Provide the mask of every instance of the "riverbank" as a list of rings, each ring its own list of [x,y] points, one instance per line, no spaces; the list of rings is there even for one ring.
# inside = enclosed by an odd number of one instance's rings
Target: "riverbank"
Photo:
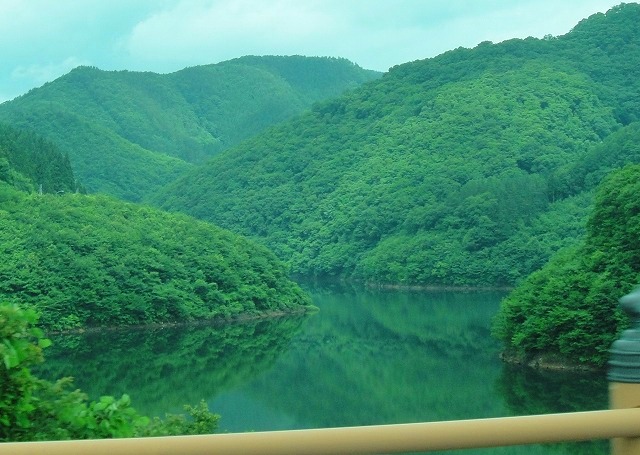
[[[525,358],[521,356],[503,351],[500,355],[500,359],[506,363],[525,366],[541,370],[554,371],[594,372],[601,371],[601,367],[572,361],[555,354],[538,354],[534,356]]]
[[[401,290],[408,291],[439,291],[462,292],[502,291],[508,292],[512,290],[514,287],[502,286],[462,286],[440,285],[414,285],[402,284],[380,283],[374,283],[369,282],[364,283],[365,287],[372,289]]]
[[[462,285],[440,285],[418,284],[394,283],[370,281],[363,281],[359,280],[334,277],[310,277],[294,274],[290,278],[301,286],[307,283],[324,286],[332,286],[336,285],[370,289],[407,291],[437,291],[460,292],[482,292],[499,291],[508,292],[514,289],[514,286]]]
[[[190,320],[171,322],[158,322],[154,323],[112,326],[105,325],[101,326],[79,327],[62,331],[51,331],[44,328],[45,333],[53,335],[62,334],[78,334],[105,331],[115,331],[149,329],[153,330],[167,328],[171,328],[183,326],[220,326],[228,324],[240,323],[266,319],[293,316],[300,316],[315,313],[319,311],[318,307],[314,305],[305,305],[290,311],[278,310],[268,311],[256,313],[243,313],[227,317],[220,317],[196,320]]]

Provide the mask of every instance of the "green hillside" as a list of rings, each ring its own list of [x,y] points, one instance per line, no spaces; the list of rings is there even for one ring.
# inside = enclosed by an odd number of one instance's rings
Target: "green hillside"
[[[79,67],[62,77],[12,101],[0,104],[0,120],[18,127],[30,129],[55,143],[70,159],[76,174],[90,192],[102,192],[133,201],[169,182],[193,165],[257,133],[267,127],[308,109],[313,102],[336,95],[380,76],[376,72],[365,70],[343,58],[271,57],[245,57],[217,64],[190,68],[170,74],[143,73],[123,71],[104,71],[91,67]]]
[[[503,301],[494,324],[495,334],[504,342],[508,354],[527,362],[553,359],[602,366],[609,356],[608,351],[616,336],[629,323],[617,306],[617,300],[632,290],[640,281],[640,248],[638,241],[640,226],[640,165],[629,165],[607,176],[597,191],[595,207],[589,218],[587,236],[582,242],[553,256],[552,260],[541,269],[533,274]],[[640,135],[636,127],[636,145],[640,140]]]
[[[0,183],[0,247],[3,253],[0,268],[0,301],[30,305],[42,314],[41,324],[50,329],[65,329],[79,326],[122,325],[180,322],[303,310],[311,301],[288,277],[286,268],[265,248],[231,233],[191,218],[119,201],[105,196],[27,194]]]
[[[68,156],[63,155],[54,144],[31,132],[17,130],[6,125],[0,124],[0,182],[4,182],[18,189],[25,191],[37,191],[45,193],[54,193],[73,192],[80,189],[80,185],[75,179]]]
[[[259,240],[290,264],[294,273],[354,278],[377,283],[443,285],[513,285],[544,264],[556,250],[573,243],[584,234],[584,221],[592,201],[590,191],[601,176],[600,168],[581,160],[601,154],[604,139],[640,118],[640,68],[633,63],[640,61],[640,4],[625,4],[586,19],[564,36],[480,44],[474,49],[456,49],[434,58],[394,67],[381,78],[340,97],[314,105],[312,111],[262,133],[217,156],[174,182],[153,198],[153,202],[169,210],[182,211]],[[619,164],[613,159],[603,164],[613,169]]]

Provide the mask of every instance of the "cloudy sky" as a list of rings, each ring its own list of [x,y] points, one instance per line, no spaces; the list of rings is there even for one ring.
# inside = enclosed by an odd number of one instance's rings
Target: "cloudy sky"
[[[384,71],[397,64],[433,56],[458,47],[472,47],[485,40],[497,42],[512,38],[539,37],[565,34],[579,21],[597,12],[604,12],[621,1],[607,0],[0,0],[0,103],[65,74],[78,65],[91,65],[106,70],[130,70],[172,72],[190,66],[214,63],[246,55],[299,55],[345,57],[366,68]]]

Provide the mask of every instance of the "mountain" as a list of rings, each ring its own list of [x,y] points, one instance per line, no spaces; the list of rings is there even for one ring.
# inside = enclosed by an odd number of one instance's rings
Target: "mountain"
[[[602,149],[605,139],[625,127],[632,127],[640,118],[640,46],[640,4],[622,4],[603,14],[592,15],[564,36],[507,40],[499,44],[483,43],[472,49],[457,49],[433,58],[394,67],[384,76],[342,96],[315,104],[312,110],[242,142],[183,175],[149,200],[165,209],[184,212],[261,241],[291,265],[293,273],[354,278],[375,283],[465,286],[511,286],[542,266],[554,252],[577,241],[585,232],[584,222],[591,206],[594,187],[601,175],[584,157],[611,154],[610,149]],[[585,171],[595,180],[587,185]]]
[[[91,67],[79,67],[62,77],[11,101],[0,104],[0,120],[17,127],[34,131],[56,144],[70,159],[76,174],[90,192],[101,192],[133,201],[168,182],[198,163],[278,122],[282,121],[309,108],[316,101],[335,96],[364,82],[379,77],[379,73],[363,69],[344,59],[300,57],[255,57],[249,56],[217,64],[189,68],[170,74],[143,73],[124,71],[104,71]]]
[[[504,343],[504,358],[521,363],[588,367],[603,367],[608,358],[611,344],[629,324],[628,316],[623,315],[617,301],[640,283],[640,251],[637,243],[640,207],[639,189],[640,175],[640,162],[640,122],[634,122],[609,135],[603,142],[593,147],[577,161],[561,168],[554,174],[553,183],[555,193],[570,199],[580,192],[587,194],[595,193],[593,206],[586,221],[586,235],[572,246],[554,253],[546,264],[523,280],[502,302],[493,324],[493,334]]]
[[[304,311],[310,300],[288,277],[285,266],[267,249],[235,234],[189,217],[121,201],[111,197],[82,195],[82,187],[76,180],[68,157],[51,142],[34,133],[0,124],[0,245],[2,249],[2,262],[0,266],[0,300],[28,306],[42,314],[42,323],[47,329],[61,330],[103,325],[107,326],[178,322],[257,315],[266,313]]]

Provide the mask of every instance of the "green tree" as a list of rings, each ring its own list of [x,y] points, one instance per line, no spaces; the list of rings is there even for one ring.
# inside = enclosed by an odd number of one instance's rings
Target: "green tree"
[[[0,295],[4,300],[32,306],[40,312],[43,327],[56,330],[90,326],[172,323],[279,311],[289,312],[304,311],[311,299],[289,278],[286,267],[267,249],[235,234],[198,220],[101,196],[71,195],[28,195],[5,187],[6,193],[0,220],[0,245],[4,260],[0,265]],[[0,182],[0,198],[3,187]]]

